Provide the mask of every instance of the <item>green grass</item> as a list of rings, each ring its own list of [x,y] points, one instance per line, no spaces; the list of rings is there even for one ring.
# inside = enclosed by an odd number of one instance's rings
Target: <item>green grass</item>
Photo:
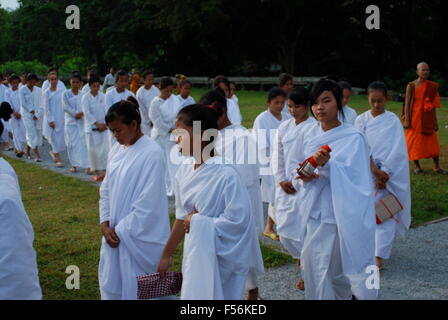
[[[37,252],[40,282],[45,300],[66,300],[75,299],[85,300],[100,299],[97,275],[101,237],[99,223],[98,204],[99,196],[98,187],[91,183],[62,175],[16,159],[7,158],[14,168],[19,176],[24,204],[33,226],[35,234],[34,246]],[[294,261],[287,255],[274,251],[273,249],[262,246],[262,250],[266,267],[275,267]],[[79,267],[81,279],[80,290],[67,290],[64,283],[69,274],[65,274],[66,266],[75,265]],[[180,272],[182,259],[182,244],[174,256],[172,269]],[[170,215],[173,223],[174,216]]]
[[[45,299],[99,299],[97,273],[101,235],[98,223],[98,188],[93,184],[64,176],[18,160],[8,158],[19,176],[25,206],[32,222],[35,233],[35,247],[37,251],[41,285]],[[429,174],[425,176],[412,176],[413,226],[448,216],[448,177]],[[245,127],[251,128],[257,115],[265,109],[266,93],[254,91],[250,92],[238,92]],[[441,164],[448,169],[448,131],[445,127],[448,123],[448,103],[444,102],[438,114],[441,129],[439,134],[443,151]],[[289,256],[262,245],[262,251],[266,267],[274,267],[294,262]],[[76,265],[80,268],[81,278],[81,289],[70,291],[65,288],[66,277],[65,270],[68,265]],[[350,105],[360,113],[368,110],[367,100],[365,96],[354,96]],[[176,253],[173,263],[173,270],[180,270],[182,246]],[[401,103],[389,102],[388,110],[400,113]],[[197,99],[207,90],[195,89],[192,96]],[[431,163],[428,159],[422,162],[426,168],[430,169]]]

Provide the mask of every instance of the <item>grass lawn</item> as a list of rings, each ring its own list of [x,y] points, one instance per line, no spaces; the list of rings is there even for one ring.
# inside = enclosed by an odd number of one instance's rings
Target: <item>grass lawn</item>
[[[41,285],[45,299],[99,299],[97,275],[100,241],[101,236],[98,221],[98,188],[93,184],[64,176],[18,160],[8,158],[18,174],[21,185],[24,203],[33,225],[35,233],[35,247],[37,251]],[[448,216],[448,177],[429,174],[425,176],[412,176],[413,226],[417,226],[425,222]],[[250,92],[238,92],[245,127],[251,128],[254,120],[259,113],[265,110],[266,93],[254,91]],[[443,167],[448,168],[448,103],[444,102],[439,114],[441,144],[443,149],[442,161]],[[262,250],[266,267],[273,267],[293,262],[288,256],[263,246]],[[68,265],[75,265],[80,268],[81,278],[81,289],[70,291],[65,288],[66,277],[65,270]],[[360,113],[368,109],[366,96],[355,96],[350,105]],[[181,257],[179,249],[174,260],[174,269],[180,270]],[[399,113],[402,104],[391,102],[388,107],[392,111]],[[192,94],[196,100],[207,90],[195,89]],[[430,169],[431,161],[424,161],[425,168]]]

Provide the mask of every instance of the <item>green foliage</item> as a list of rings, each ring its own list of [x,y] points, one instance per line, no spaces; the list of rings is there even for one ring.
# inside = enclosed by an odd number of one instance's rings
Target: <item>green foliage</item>
[[[12,71],[19,75],[23,72],[31,72],[35,73],[39,75],[46,75],[47,71],[49,67],[48,66],[41,63],[38,61],[35,60],[31,61],[10,61],[0,65],[0,73],[3,73],[8,71]]]

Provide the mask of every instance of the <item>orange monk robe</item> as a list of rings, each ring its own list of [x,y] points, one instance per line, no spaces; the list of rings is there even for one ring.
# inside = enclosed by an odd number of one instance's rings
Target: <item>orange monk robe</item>
[[[440,108],[440,96],[437,89],[438,87],[436,83],[428,81],[424,81],[419,87],[415,89],[412,111],[412,118],[411,129],[405,130],[409,159],[410,161],[433,158],[440,156],[440,147],[438,137],[436,131],[434,130],[430,133],[425,134],[421,133],[424,131],[422,118],[425,117],[424,112],[430,112],[436,108]],[[435,90],[432,100],[428,96],[428,85],[432,87],[431,89]]]
[[[136,94],[139,88],[140,81],[140,77],[139,74],[136,73],[132,75],[130,86],[130,91]]]

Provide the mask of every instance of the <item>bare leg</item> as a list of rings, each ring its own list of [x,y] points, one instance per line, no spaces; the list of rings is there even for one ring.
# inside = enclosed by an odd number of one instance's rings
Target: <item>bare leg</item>
[[[248,300],[259,300],[259,290],[258,288],[254,288],[254,289],[248,291],[247,301]]]
[[[436,170],[440,169],[440,164],[439,157],[435,157],[434,159],[433,157],[433,167],[434,171],[438,171]]]
[[[35,159],[40,161],[41,159],[41,157],[37,146],[34,150],[33,148],[33,152],[34,152],[36,157]]]
[[[422,170],[419,160],[415,160],[414,163],[416,171],[417,170]]]
[[[274,222],[272,218],[268,216],[264,232],[268,234],[270,234],[274,233],[273,226],[274,226]]]

